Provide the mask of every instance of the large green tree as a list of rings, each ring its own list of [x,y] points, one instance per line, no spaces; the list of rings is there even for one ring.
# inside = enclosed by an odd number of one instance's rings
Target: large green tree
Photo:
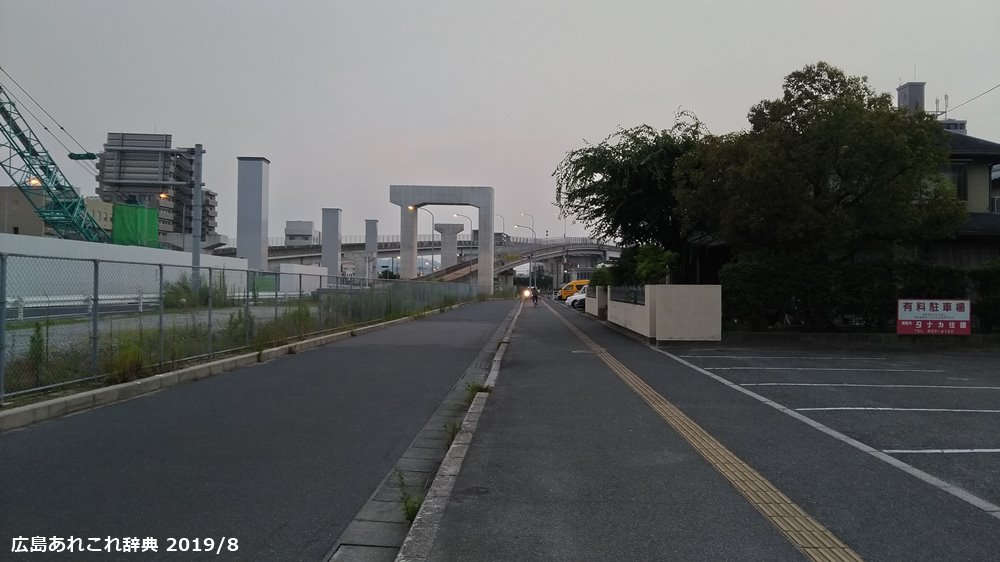
[[[689,114],[683,114],[676,124],[669,130],[658,130],[648,125],[620,129],[597,145],[589,145],[569,152],[555,170],[557,203],[565,216],[571,216],[582,222],[598,237],[617,240],[626,247],[652,244],[681,254],[677,270],[684,269],[683,257],[688,254],[689,243],[679,217],[675,216],[676,200],[675,195],[674,166],[678,159],[693,148],[702,134],[700,122]]]
[[[864,77],[852,77],[822,61],[786,76],[781,99],[760,101],[749,111],[750,130],[721,137],[706,137],[678,162],[676,192],[687,230],[716,232],[742,254],[762,254],[836,264],[867,256],[889,256],[903,248],[911,248],[924,241],[943,238],[954,232],[965,216],[964,206],[955,196],[954,187],[941,176],[940,169],[948,154],[943,130],[932,116],[895,108],[889,95],[874,92]]]

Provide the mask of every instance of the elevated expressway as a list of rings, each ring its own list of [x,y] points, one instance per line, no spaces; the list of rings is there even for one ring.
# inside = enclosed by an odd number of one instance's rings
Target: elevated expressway
[[[566,268],[584,270],[592,269],[598,263],[617,258],[620,254],[620,247],[587,238],[565,238],[548,238],[542,241],[533,242],[531,238],[510,238],[495,245],[494,269],[498,278],[513,277],[513,268],[535,262],[543,263],[547,272],[551,272],[559,276]],[[458,248],[462,255],[458,264],[417,278],[423,280],[439,280],[449,282],[468,282],[478,270],[478,246],[474,240],[458,240]],[[297,246],[272,246],[268,248],[268,264],[273,269],[283,263],[320,265],[321,244]],[[400,255],[400,244],[397,236],[379,237],[377,257],[391,259]],[[356,237],[346,237],[341,246],[345,259],[357,258],[365,254],[365,243]],[[419,255],[439,255],[441,250],[440,238],[434,241],[423,239],[418,242]],[[236,256],[236,248],[225,248],[215,251],[216,255]]]

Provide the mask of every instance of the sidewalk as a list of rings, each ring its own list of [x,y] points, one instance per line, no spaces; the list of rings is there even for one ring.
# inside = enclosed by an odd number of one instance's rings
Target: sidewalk
[[[550,307],[575,324],[605,329],[547,300],[547,306],[524,307],[518,319],[497,385],[488,399],[427,560],[802,560],[804,556],[717,471],[630,388],[586,344],[554,315]]]

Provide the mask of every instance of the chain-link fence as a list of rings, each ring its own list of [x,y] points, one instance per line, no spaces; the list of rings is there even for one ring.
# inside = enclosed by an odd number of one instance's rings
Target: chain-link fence
[[[470,284],[351,278],[292,273],[182,267],[167,265],[0,254],[0,330],[0,399],[87,381],[123,382],[233,352],[257,351],[296,339],[413,314],[475,299],[479,288]]]

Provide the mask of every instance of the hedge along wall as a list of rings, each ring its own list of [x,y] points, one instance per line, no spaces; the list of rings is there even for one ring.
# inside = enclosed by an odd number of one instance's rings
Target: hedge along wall
[[[722,268],[723,314],[728,323],[759,330],[779,324],[791,324],[814,330],[834,329],[841,318],[852,317],[867,331],[886,331],[894,325],[898,298],[967,298],[971,300],[974,325],[981,333],[988,333],[1000,327],[1000,261],[971,270],[966,270],[917,262],[859,262],[837,267],[821,262],[789,261],[771,258],[729,263]]]

